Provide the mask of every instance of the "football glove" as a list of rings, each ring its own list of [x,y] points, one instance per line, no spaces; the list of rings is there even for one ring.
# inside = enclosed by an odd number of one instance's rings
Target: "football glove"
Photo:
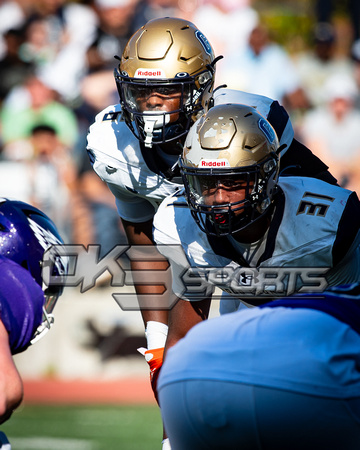
[[[148,350],[144,348],[139,348],[138,351],[145,356],[145,358],[148,363],[150,367],[150,383],[156,399],[158,402],[157,393],[157,381],[162,364],[163,358],[164,348],[160,348]]]

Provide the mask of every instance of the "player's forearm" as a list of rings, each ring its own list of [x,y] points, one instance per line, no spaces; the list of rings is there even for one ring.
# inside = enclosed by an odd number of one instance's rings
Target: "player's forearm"
[[[143,309],[142,311],[141,309],[141,313],[145,327],[149,322],[156,322],[161,323],[166,325],[168,322],[168,311],[156,310],[147,310]]]
[[[139,307],[143,320],[145,328],[149,322],[158,322],[168,325],[168,316],[171,303],[171,278],[169,273],[167,273],[168,268],[168,264],[158,263],[152,261],[148,262],[132,262],[131,265],[133,279]],[[156,274],[153,278],[153,284],[146,284],[145,277],[152,272]]]
[[[169,314],[169,323],[168,335],[165,348],[165,352],[183,338],[191,328],[202,321],[208,319],[211,301],[210,297],[202,300],[194,302],[179,299],[170,311]]]
[[[167,302],[165,297],[171,289],[166,288],[163,283],[155,283],[153,282],[146,284],[145,279],[146,274],[153,273],[159,273],[158,277],[151,277],[158,280],[163,279],[166,272],[169,266],[166,260],[158,260],[159,254],[152,240],[152,220],[141,223],[134,223],[124,220],[122,220],[129,244],[131,245],[131,267],[133,274],[133,280],[141,312],[145,327],[151,321],[167,324],[168,320],[168,314],[169,302]]]

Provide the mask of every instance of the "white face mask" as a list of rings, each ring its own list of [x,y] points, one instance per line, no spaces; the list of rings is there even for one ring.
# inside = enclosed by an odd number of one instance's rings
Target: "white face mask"
[[[162,127],[166,125],[170,122],[170,114],[165,113],[156,114],[152,111],[144,111],[143,115],[144,121],[145,142],[145,146],[151,148],[152,144],[153,130]]]

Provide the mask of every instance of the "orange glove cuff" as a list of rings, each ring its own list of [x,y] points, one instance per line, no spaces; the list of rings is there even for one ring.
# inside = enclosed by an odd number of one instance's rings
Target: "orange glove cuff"
[[[145,358],[148,363],[150,367],[151,375],[156,371],[160,369],[162,365],[163,359],[164,348],[156,348],[158,349],[153,349],[145,351]]]
[[[157,401],[158,401],[157,396],[157,379],[162,365],[163,359],[164,348],[159,348],[145,351],[145,358],[148,363],[150,367],[150,380],[153,392]]]

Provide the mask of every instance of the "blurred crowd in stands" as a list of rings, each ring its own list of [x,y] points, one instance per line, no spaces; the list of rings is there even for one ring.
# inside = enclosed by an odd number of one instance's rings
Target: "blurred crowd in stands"
[[[311,43],[307,48],[293,54],[273,38],[254,2],[250,0],[86,0],[80,1],[52,0],[6,0],[0,2],[0,196],[18,198],[39,207],[53,219],[68,242],[83,244],[101,243],[103,254],[125,240],[112,195],[91,168],[85,151],[87,130],[97,113],[107,106],[119,102],[112,71],[116,65],[115,55],[120,55],[133,32],[153,17],[176,16],[191,20],[209,39],[217,55],[225,55],[218,64],[216,84],[268,96],[278,100],[290,113],[297,136],[327,163],[341,185],[360,192],[360,35],[360,2],[348,0],[349,39],[345,51],[339,51],[338,42],[342,37],[334,23],[333,2],[325,0],[313,1],[314,16]]]

